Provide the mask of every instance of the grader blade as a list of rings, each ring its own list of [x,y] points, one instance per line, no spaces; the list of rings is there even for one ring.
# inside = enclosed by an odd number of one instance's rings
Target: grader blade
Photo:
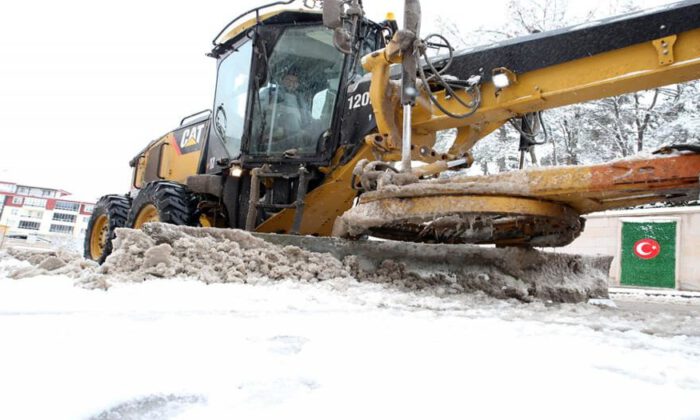
[[[213,238],[218,242],[235,242],[246,251],[259,250],[258,254],[270,247],[278,247],[281,255],[292,255],[299,260],[299,251],[288,247],[295,247],[311,253],[329,254],[340,262],[346,271],[360,282],[386,283],[412,290],[429,289],[455,293],[481,292],[497,298],[516,299],[526,302],[536,300],[573,303],[595,298],[608,298],[607,279],[612,258],[547,253],[529,249],[508,248],[500,249],[468,245],[422,244],[391,241],[352,241],[339,238],[253,233],[254,239],[246,232],[230,229],[184,227],[157,223],[145,224],[143,230],[157,245],[168,244],[174,249],[173,254],[181,252],[178,248],[199,238]],[[274,263],[281,265],[287,263],[282,257]]]
[[[420,242],[493,244],[501,246],[533,246],[548,247],[565,246],[578,237],[584,227],[584,221],[580,216],[589,213],[659,202],[696,200],[700,191],[700,154],[691,153],[649,158],[637,158],[598,165],[537,168],[485,176],[458,177],[419,182],[402,186],[391,185],[362,195],[357,206],[344,214],[336,223],[334,235],[342,237],[356,237],[367,235],[400,240]]]

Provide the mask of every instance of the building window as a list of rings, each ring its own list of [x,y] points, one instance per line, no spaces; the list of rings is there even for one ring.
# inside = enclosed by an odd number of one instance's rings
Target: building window
[[[47,203],[47,200],[43,199],[26,197],[24,201],[25,206],[36,207],[45,208]]]
[[[43,217],[43,211],[31,210],[23,210],[20,217],[24,217],[34,219],[42,219]]]
[[[67,214],[63,213],[55,213],[53,214],[53,218],[52,220],[61,222],[74,223],[76,220],[76,215]]]
[[[22,205],[24,201],[23,202],[23,197],[16,197],[16,196],[12,198],[12,204],[15,205]]]
[[[92,213],[94,210],[94,205],[85,205],[84,208],[84,212],[88,213]]]
[[[40,223],[38,222],[20,220],[18,227],[19,229],[32,230],[39,230],[40,228]]]
[[[55,233],[68,234],[72,234],[74,229],[72,226],[58,225],[54,225],[53,223],[50,227],[50,232]]]
[[[17,209],[12,209],[10,213],[13,216],[17,216],[19,214],[19,210]]]
[[[79,211],[80,205],[79,203],[63,201],[57,201],[56,204],[55,209],[58,210],[77,212]]]
[[[25,187],[18,187],[17,192],[19,194],[29,194],[29,188]]]
[[[44,197],[53,197],[54,195],[52,190],[41,190],[42,194],[40,194]]]

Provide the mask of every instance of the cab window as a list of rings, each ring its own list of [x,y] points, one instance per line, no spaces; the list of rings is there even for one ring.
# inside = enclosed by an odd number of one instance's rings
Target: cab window
[[[212,132],[222,141],[230,156],[235,157],[240,155],[241,141],[244,131],[248,93],[252,50],[251,42],[247,42],[220,62],[218,73],[214,107]]]
[[[330,128],[343,68],[344,56],[333,47],[332,31],[322,26],[299,26],[285,29],[267,60],[264,84],[256,88],[254,103],[250,154],[272,156],[285,154],[299,156],[317,154],[319,142]]]

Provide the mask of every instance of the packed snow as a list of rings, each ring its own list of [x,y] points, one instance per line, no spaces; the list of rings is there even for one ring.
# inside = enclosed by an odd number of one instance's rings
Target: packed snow
[[[0,255],[0,396],[0,419],[91,419],[370,418],[700,418],[700,301],[686,298],[686,304],[667,311],[668,297],[658,311],[649,311],[640,295],[629,301],[571,304],[523,303],[513,300],[498,300],[479,293],[440,296],[431,289],[411,291],[384,284],[358,282],[346,276],[317,282],[261,277],[244,282],[206,284],[201,280],[164,278],[137,282],[112,282],[107,290],[77,287],[74,272],[12,279],[7,274],[34,268],[31,263]]]

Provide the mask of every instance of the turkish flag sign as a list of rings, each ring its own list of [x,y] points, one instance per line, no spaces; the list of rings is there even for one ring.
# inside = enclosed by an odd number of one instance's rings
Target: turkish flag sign
[[[676,255],[677,223],[673,221],[642,220],[636,221],[624,221],[622,229],[621,254],[621,272],[620,283],[624,285],[650,287],[675,288],[676,276],[675,270],[676,262]]]

